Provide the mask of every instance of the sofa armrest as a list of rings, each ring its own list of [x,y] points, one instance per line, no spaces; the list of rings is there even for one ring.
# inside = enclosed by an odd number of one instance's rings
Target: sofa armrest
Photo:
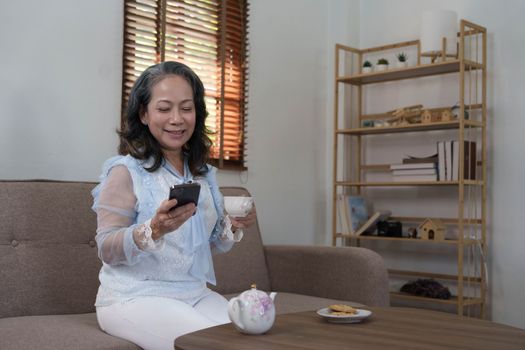
[[[351,301],[360,303],[370,306],[389,306],[389,287],[388,274],[382,258],[376,253],[368,249],[355,247],[298,246],[288,246],[273,245],[264,247],[270,278],[272,290],[279,292],[288,292],[327,298]]]

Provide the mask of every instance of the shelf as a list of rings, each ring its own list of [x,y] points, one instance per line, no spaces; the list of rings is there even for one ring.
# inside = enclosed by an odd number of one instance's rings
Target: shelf
[[[401,299],[418,301],[438,303],[442,304],[457,305],[458,303],[458,298],[455,296],[453,296],[449,299],[438,299],[434,298],[422,297],[400,292],[390,292],[390,296]],[[483,300],[480,298],[471,298],[463,297],[463,305],[465,306],[472,305],[483,304]]]
[[[394,112],[395,111],[392,111],[385,113],[367,114],[363,114],[359,116],[360,121],[361,120],[371,120],[390,118],[394,115],[390,114]],[[484,106],[480,103],[476,103],[472,104],[464,104],[465,111],[481,110]],[[449,106],[445,106],[447,107],[440,107],[428,108],[430,111],[443,110],[451,107]]]
[[[423,221],[428,218],[427,216],[423,217],[416,217],[410,216],[412,217],[402,216],[393,216],[389,219],[398,221],[414,223],[419,223]],[[454,218],[446,217],[448,218],[440,217],[434,217],[431,219],[437,219],[441,221],[447,225],[458,225],[460,220],[458,218]],[[466,224],[467,222],[472,225],[480,225],[484,222],[480,219],[464,217],[462,221]]]
[[[420,277],[424,277],[443,280],[455,281],[459,280],[457,275],[440,274],[434,273],[430,273],[415,271],[397,270],[389,269],[388,272],[390,275],[405,276]],[[464,276],[463,279],[465,281],[470,281],[474,283],[481,283],[481,277],[472,277]]]
[[[347,234],[337,233],[336,236],[338,238],[352,238],[357,240],[382,241],[410,242],[411,243],[434,244],[443,244],[458,245],[461,243],[457,240],[453,240],[449,239],[443,241],[429,240],[416,239],[405,237],[389,237],[385,236],[365,235],[358,236]],[[470,245],[477,244],[478,240],[464,239],[463,241],[463,245]]]
[[[338,181],[334,183],[336,186],[359,187],[378,187],[393,186],[391,187],[400,186],[456,186],[460,185],[460,181],[424,181],[410,182],[406,181],[400,182],[387,181],[383,182],[352,182]],[[464,180],[463,183],[464,185],[479,186],[483,186],[483,180]]]
[[[456,120],[457,121],[440,122],[436,122],[425,124],[415,124],[400,126],[371,127],[344,129],[337,129],[335,134],[356,135],[362,135],[385,134],[392,133],[415,132],[419,132],[439,130],[458,129],[460,128],[460,122]],[[475,121],[464,120],[464,127],[483,127],[483,123]]]
[[[456,59],[448,61],[430,64],[427,64],[405,68],[391,69],[386,71],[360,74],[351,76],[345,76],[337,78],[338,82],[346,83],[354,85],[362,85],[399,80],[414,78],[460,72],[461,61]],[[484,69],[483,65],[472,61],[464,60],[465,70],[476,69]]]

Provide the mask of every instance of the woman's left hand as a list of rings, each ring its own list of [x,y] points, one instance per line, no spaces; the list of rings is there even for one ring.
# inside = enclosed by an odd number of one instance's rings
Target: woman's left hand
[[[251,208],[253,209],[244,217],[235,217],[229,216],[230,220],[234,229],[241,229],[246,228],[254,224],[256,220],[257,217],[255,208]]]

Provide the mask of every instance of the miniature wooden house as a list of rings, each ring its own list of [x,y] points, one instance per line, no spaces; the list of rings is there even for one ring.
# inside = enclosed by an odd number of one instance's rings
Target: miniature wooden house
[[[418,228],[418,234],[422,240],[432,240],[441,241],[445,240],[445,236],[446,228],[440,220],[434,219],[426,219]]]
[[[425,109],[421,115],[421,122],[424,123],[431,123],[432,121],[432,114],[429,110]]]
[[[446,121],[451,121],[452,119],[452,114],[451,110],[447,109],[445,110],[443,110],[441,114],[441,121],[445,122]]]

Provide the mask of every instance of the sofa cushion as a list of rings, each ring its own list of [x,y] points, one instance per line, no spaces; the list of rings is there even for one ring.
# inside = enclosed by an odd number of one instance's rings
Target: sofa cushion
[[[108,335],[99,329],[95,313],[87,313],[89,314],[65,315],[33,316],[16,317],[0,319],[0,349],[5,350],[38,349],[46,350],[67,349],[88,349],[92,350],[113,349],[140,349],[139,347],[123,339]]]
[[[274,301],[277,315],[282,314],[306,311],[315,311],[319,309],[327,307],[332,304],[346,304],[355,307],[363,307],[363,304],[335,299],[331,299],[291,293],[278,292]],[[239,294],[229,294],[224,296],[229,300]]]
[[[94,311],[94,302],[98,286],[98,274],[101,264],[98,258],[94,237],[96,232],[96,216],[90,208],[92,200],[90,193],[95,183],[49,181],[1,181],[0,194],[0,267],[0,296],[0,318],[6,317],[30,315],[85,313]]]
[[[244,230],[244,236],[241,242],[235,244],[229,252],[222,254],[218,254],[213,257],[217,282],[217,286],[209,286],[221,294],[238,293],[250,288],[251,284],[256,283],[258,288],[264,290],[270,290],[270,285],[268,271],[265,258],[263,245],[258,224],[256,223],[249,228]],[[250,194],[246,189],[239,187],[221,187],[221,191],[224,196],[250,196]]]

